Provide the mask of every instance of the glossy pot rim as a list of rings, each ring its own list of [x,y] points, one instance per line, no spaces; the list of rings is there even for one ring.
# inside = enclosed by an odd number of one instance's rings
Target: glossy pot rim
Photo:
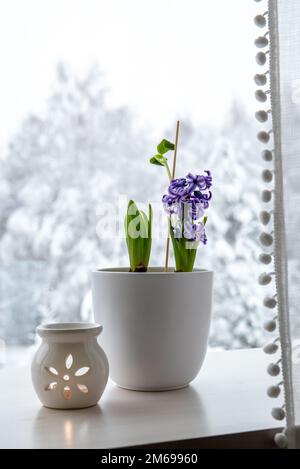
[[[109,274],[134,275],[144,276],[145,275],[155,275],[174,276],[175,273],[176,276],[183,275],[185,276],[190,275],[208,275],[206,274],[212,275],[214,271],[205,269],[195,269],[191,272],[174,272],[174,268],[170,268],[167,273],[164,271],[164,267],[150,267],[147,272],[130,272],[128,267],[118,267],[106,268],[94,270],[92,272],[93,275],[105,274]]]
[[[56,323],[51,323],[43,324],[37,327],[36,331],[40,337],[49,336],[53,336],[59,334],[80,334],[99,335],[102,331],[104,327],[97,323],[79,322],[72,322],[66,323],[58,322]]]

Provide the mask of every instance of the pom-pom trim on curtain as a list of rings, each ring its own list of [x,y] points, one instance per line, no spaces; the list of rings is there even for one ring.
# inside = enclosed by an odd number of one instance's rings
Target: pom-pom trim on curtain
[[[274,280],[274,294],[264,299],[264,306],[276,312],[272,318],[266,321],[264,327],[270,334],[276,331],[277,337],[263,348],[266,354],[276,354],[278,358],[269,365],[267,371],[274,378],[275,383],[267,389],[267,395],[273,399],[278,398],[283,391],[284,399],[284,405],[272,408],[271,414],[278,421],[286,420],[286,427],[280,432],[275,435],[275,443],[282,448],[296,446],[294,431],[295,425],[295,419],[292,372],[292,350],[290,328],[288,288],[288,272],[286,246],[286,232],[284,206],[284,200],[282,134],[281,86],[280,73],[280,46],[278,0],[268,0],[268,11],[261,12],[255,17],[254,21],[258,28],[263,28],[263,34],[255,40],[255,45],[260,49],[256,56],[256,61],[259,66],[264,68],[263,72],[255,75],[254,80],[259,87],[255,94],[257,101],[269,104],[268,109],[261,109],[256,112],[255,117],[259,122],[268,127],[258,133],[257,138],[266,146],[273,142],[272,147],[263,148],[262,158],[268,165],[273,164],[273,168],[267,167],[262,174],[262,179],[268,186],[273,182],[273,189],[264,189],[262,193],[262,201],[267,204],[273,203],[273,210],[264,210],[259,217],[265,229],[260,236],[260,241],[265,250],[260,256],[260,262],[265,265],[274,265],[272,271],[261,274],[258,281],[262,285],[266,286]],[[264,69],[269,61],[269,70]],[[284,0],[287,7],[289,0]]]

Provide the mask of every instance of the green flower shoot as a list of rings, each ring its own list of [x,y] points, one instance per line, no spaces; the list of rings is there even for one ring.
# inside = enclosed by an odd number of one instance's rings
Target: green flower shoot
[[[148,217],[141,209],[140,211],[134,201],[129,201],[124,223],[127,247],[130,261],[130,272],[146,272],[148,267],[151,250],[152,236],[152,208],[149,203],[149,213]]]

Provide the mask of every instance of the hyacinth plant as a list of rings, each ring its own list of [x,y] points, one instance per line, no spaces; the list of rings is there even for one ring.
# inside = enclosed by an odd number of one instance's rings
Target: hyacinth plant
[[[194,175],[188,172],[187,177],[172,179],[168,161],[165,155],[166,152],[174,149],[174,144],[164,139],[157,147],[159,153],[150,159],[150,163],[160,165],[166,168],[169,179],[168,193],[163,196],[162,200],[164,208],[169,218],[169,229],[173,247],[175,260],[175,270],[178,272],[192,272],[199,244],[206,244],[207,242],[205,227],[207,220],[206,211],[212,196],[210,189],[212,185],[212,177],[210,171],[205,171],[205,175]]]
[[[186,177],[178,178],[173,178],[166,155],[170,151],[175,150],[175,145],[164,138],[157,147],[157,153],[149,159],[151,164],[165,167],[169,180],[168,193],[162,196],[162,202],[169,219],[169,231],[173,246],[175,261],[175,272],[192,272],[199,244],[207,244],[207,239],[205,229],[207,218],[206,214],[212,195],[210,189],[212,185],[212,179],[211,172],[206,170],[204,175],[195,175],[188,173]],[[139,209],[132,199],[128,205],[125,221],[125,233],[130,262],[130,272],[146,272],[148,267],[151,249],[152,237],[152,208],[149,203],[149,216]]]

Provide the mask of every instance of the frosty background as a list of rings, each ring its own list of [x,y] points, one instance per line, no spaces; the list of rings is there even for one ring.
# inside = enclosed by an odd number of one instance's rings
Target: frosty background
[[[195,32],[182,64],[178,83],[173,81],[174,72],[165,61],[163,54],[159,60],[154,54],[141,58],[141,64],[151,62],[151,69],[168,76],[168,81],[155,83],[143,75],[134,89],[122,89],[123,83],[115,62],[108,65],[104,55],[94,60],[85,58],[79,72],[70,50],[76,55],[76,44],[69,50],[55,54],[48,61],[57,75],[43,93],[27,83],[25,70],[23,91],[30,90],[32,100],[14,99],[15,115],[3,113],[1,117],[5,131],[0,141],[0,294],[0,337],[9,345],[31,345],[34,341],[34,329],[41,321],[58,320],[70,321],[91,319],[89,273],[93,268],[128,264],[124,239],[101,239],[96,235],[97,209],[107,200],[117,203],[119,195],[141,202],[159,201],[166,188],[166,177],[159,169],[147,164],[156,144],[163,136],[173,141],[175,121],[179,117],[182,122],[178,159],[177,176],[184,176],[188,171],[201,173],[205,169],[212,169],[214,188],[207,229],[208,245],[199,249],[196,266],[215,270],[214,314],[209,345],[225,348],[256,346],[263,344],[262,317],[262,290],[256,283],[260,269],[256,261],[260,251],[258,243],[261,181],[260,144],[255,140],[256,128],[248,98],[253,95],[252,66],[246,68],[247,78],[241,63],[230,63],[233,69],[218,78],[213,68],[221,42],[217,37],[215,55],[208,66],[196,65],[196,54],[205,54],[207,30],[203,31],[204,42],[197,34],[202,28],[195,22]],[[120,16],[127,13],[128,29],[133,27],[132,12],[147,24],[147,14],[139,9],[136,0],[114,1],[109,4],[120,7]],[[90,19],[94,18],[96,5],[102,5],[100,13],[110,14],[106,2],[73,2],[73,20],[81,17],[82,7]],[[203,27],[214,10],[207,2],[191,2],[184,7],[190,19],[199,14]],[[181,39],[188,34],[191,25],[181,20],[182,2],[172,2],[175,19],[181,27]],[[242,42],[254,57],[253,36],[248,22],[253,20],[248,11],[247,22],[239,27],[246,32]],[[163,265],[165,242],[154,242],[151,259],[151,265]],[[30,0],[25,15],[40,15],[38,2]],[[167,14],[167,1],[151,3],[156,19],[161,8]],[[237,0],[229,0],[226,12],[229,22],[233,10],[241,7]],[[234,41],[226,46],[218,56],[229,54],[238,55]],[[43,68],[35,64],[34,84],[43,82]],[[154,110],[146,99],[152,85],[156,96]],[[41,26],[37,20],[35,35],[37,42],[42,37]],[[189,81],[194,72],[203,83]],[[72,27],[65,22],[65,34],[71,34]],[[136,41],[138,45],[143,29],[140,24]],[[50,6],[62,14],[55,0]],[[17,77],[13,74],[12,82],[6,88],[11,90]],[[113,39],[109,35],[106,39],[106,50]],[[237,82],[229,86],[228,74]],[[62,37],[57,50],[63,49],[64,41]],[[127,68],[138,65],[130,61],[130,53]],[[61,4],[71,8],[71,3],[65,0]],[[7,73],[9,77],[14,67],[10,64]],[[135,105],[137,96],[145,100]],[[171,36],[173,27],[162,38]],[[86,35],[90,29],[80,25]],[[41,65],[46,60],[41,53]],[[79,42],[77,29],[74,38]],[[124,37],[120,32],[119,45]],[[221,23],[228,33],[228,25]],[[35,100],[44,104],[37,107]],[[215,1],[221,7],[225,2]],[[18,75],[18,84],[24,80]]]

